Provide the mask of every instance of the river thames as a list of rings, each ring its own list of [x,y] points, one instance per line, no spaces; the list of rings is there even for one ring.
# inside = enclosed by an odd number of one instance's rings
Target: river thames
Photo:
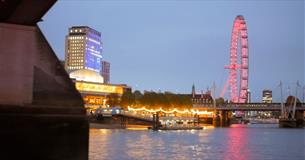
[[[284,129],[280,128],[276,125],[260,125],[233,125],[228,128],[220,128],[206,127],[202,130],[176,131],[163,131],[116,129],[90,129],[89,160],[113,159],[115,160],[144,159],[174,159],[181,160],[185,159],[222,160],[305,160],[305,129]]]

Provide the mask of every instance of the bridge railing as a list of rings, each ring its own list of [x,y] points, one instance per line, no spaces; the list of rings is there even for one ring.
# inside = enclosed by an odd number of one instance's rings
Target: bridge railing
[[[214,110],[212,109],[221,110],[245,110],[266,111],[276,111],[281,110],[281,104],[279,103],[230,103],[226,104],[218,105],[214,108],[214,106],[203,104],[197,104],[193,105],[194,108],[199,109]],[[296,109],[297,110],[305,110],[305,105],[303,102],[302,104],[297,106]]]
[[[165,120],[174,121],[183,121],[181,120],[188,121],[197,121],[197,118],[195,117],[178,117],[172,116],[169,116],[165,117],[160,117],[160,120],[167,121]]]

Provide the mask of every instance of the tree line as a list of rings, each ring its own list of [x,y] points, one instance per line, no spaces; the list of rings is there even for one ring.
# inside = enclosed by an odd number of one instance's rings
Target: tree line
[[[161,107],[164,109],[171,109],[175,108],[179,109],[184,108],[191,108],[192,106],[192,98],[190,94],[176,94],[169,92],[159,93],[151,91],[149,92],[144,92],[144,94],[143,94],[139,91],[137,90],[133,92],[129,91],[130,92],[124,92],[122,96],[120,97],[119,95],[115,94],[110,94],[107,101],[111,108],[112,107],[116,106],[120,106],[123,108],[127,108],[127,106],[132,106],[136,108],[145,106],[147,108],[153,109],[157,109]],[[221,97],[220,97],[216,99],[216,105],[220,105],[230,103],[229,101]],[[293,105],[295,99],[294,96],[288,96],[286,100],[286,105]],[[300,101],[297,97],[297,103],[299,106],[300,102]]]
[[[162,107],[163,109],[178,108],[176,109],[183,108],[191,108],[192,106],[192,102],[191,97],[190,95],[182,94],[176,94],[169,92],[159,93],[151,91],[149,92],[144,92],[144,94],[143,94],[139,91],[137,90],[133,92],[124,92],[118,103],[121,107],[126,108],[127,106],[140,107],[146,106],[146,108],[156,109]]]

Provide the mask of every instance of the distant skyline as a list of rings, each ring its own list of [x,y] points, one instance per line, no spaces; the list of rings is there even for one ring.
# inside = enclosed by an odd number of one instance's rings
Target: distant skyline
[[[239,14],[244,16],[247,23],[249,42],[249,87],[252,93],[252,101],[261,101],[263,88],[273,90],[275,101],[279,100],[279,81],[283,81],[285,95],[295,93],[295,82],[299,81],[302,86],[304,85],[304,35],[304,1],[300,0],[240,1],[185,1],[181,0],[175,1],[108,1],[104,0],[95,1],[59,0],[43,18],[39,25],[59,58],[64,59],[65,37],[68,33],[68,28],[77,25],[89,26],[101,32],[103,44],[103,59],[111,62],[111,83],[124,83],[130,85],[135,90],[171,91],[177,93],[191,93],[191,87],[194,82],[197,92],[204,90],[215,82],[217,87],[217,95],[219,95],[229,75],[224,66],[229,64],[230,37],[234,19]],[[303,94],[300,89],[298,96],[302,99]]]

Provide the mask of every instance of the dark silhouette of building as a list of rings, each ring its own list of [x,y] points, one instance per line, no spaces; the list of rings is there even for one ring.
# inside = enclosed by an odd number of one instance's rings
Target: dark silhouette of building
[[[100,73],[101,75],[104,79],[104,83],[110,83],[110,63],[106,61],[102,61],[101,66],[102,70],[101,68],[101,73]]]

